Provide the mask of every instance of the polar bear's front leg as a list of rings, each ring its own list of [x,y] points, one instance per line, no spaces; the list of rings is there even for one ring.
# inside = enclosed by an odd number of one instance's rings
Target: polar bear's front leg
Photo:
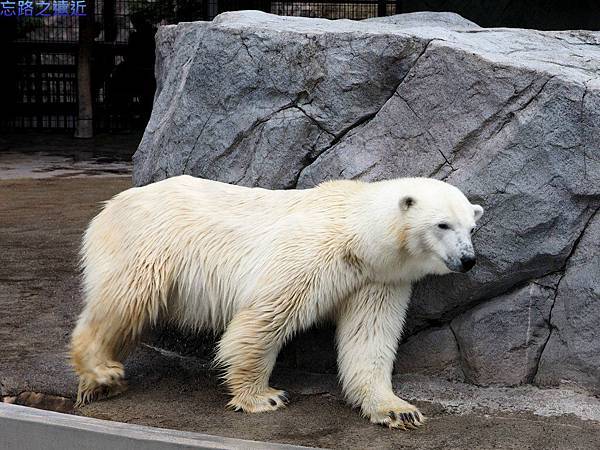
[[[338,319],[336,336],[338,351],[338,363],[343,391],[348,401],[354,406],[360,407],[363,414],[373,422],[392,427],[406,429],[422,425],[425,419],[416,407],[396,396],[392,389],[392,371],[398,342],[403,326],[411,290],[408,284],[396,285],[370,284],[362,288],[349,298]]]
[[[279,351],[284,341],[287,330],[272,315],[253,309],[247,309],[237,314],[229,324],[219,343],[216,359],[217,364],[224,369],[224,379],[232,397],[228,406],[236,410],[242,410],[246,412],[260,412],[277,410],[288,402],[288,394],[284,391],[271,388],[268,382]]]

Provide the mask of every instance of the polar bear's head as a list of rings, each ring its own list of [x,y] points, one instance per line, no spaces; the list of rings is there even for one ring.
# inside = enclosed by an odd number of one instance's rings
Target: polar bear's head
[[[402,195],[399,201],[399,214],[403,217],[401,221],[405,239],[404,244],[410,254],[423,256],[442,264],[436,264],[437,268],[433,268],[432,273],[467,272],[476,264],[476,257],[471,238],[476,226],[476,221],[483,215],[483,209],[480,205],[471,204],[462,192],[457,188],[447,183],[432,179],[413,179],[414,190]]]
[[[472,204],[459,189],[449,184],[438,180],[425,178],[405,178],[377,183],[373,192],[377,196],[373,200],[377,206],[365,224],[367,228],[363,230],[369,238],[369,259],[378,272],[385,272],[390,278],[417,279],[427,274],[443,274],[451,272],[467,272],[475,265],[476,257],[471,238],[477,221],[484,212],[481,206]]]

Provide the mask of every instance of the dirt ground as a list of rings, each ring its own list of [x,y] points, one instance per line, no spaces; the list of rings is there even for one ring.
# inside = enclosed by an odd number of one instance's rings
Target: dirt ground
[[[99,203],[131,185],[129,176],[93,176],[83,173],[36,179],[2,179],[0,168],[0,395],[5,401],[35,405],[104,419],[242,438],[331,448],[510,449],[552,449],[598,448],[600,440],[600,400],[560,391],[482,389],[454,384],[399,378],[394,386],[409,400],[415,401],[429,418],[425,428],[408,432],[386,429],[371,424],[344,404],[334,379],[328,375],[305,374],[280,370],[274,377],[274,385],[291,391],[291,403],[286,409],[273,413],[251,415],[225,410],[227,399],[214,374],[203,369],[201,361],[141,347],[127,362],[130,390],[123,396],[96,403],[76,411],[71,410],[77,382],[67,363],[66,346],[81,302],[77,264],[77,251],[83,229],[99,208]],[[0,152],[0,167],[5,163]]]
[[[458,414],[436,402],[423,402],[409,394],[406,398],[414,402],[429,418],[422,429],[407,432],[387,429],[370,423],[344,403],[332,377],[288,372],[274,374],[273,386],[287,389],[292,393],[290,405],[284,409],[273,413],[252,415],[225,410],[224,406],[228,399],[214,375],[195,368],[193,361],[138,352],[133,363],[129,364],[130,390],[123,396],[89,405],[80,411],[83,415],[132,423],[248,439],[336,449],[586,449],[598,448],[600,436],[600,423],[582,420],[574,416],[542,417],[531,413],[491,411],[484,409],[468,414]]]
[[[77,256],[82,230],[99,209],[99,202],[130,186],[130,177],[90,178],[58,178],[0,181],[0,379],[2,391],[13,394],[23,391],[41,392],[63,396],[71,391],[75,378],[67,369],[66,344],[76,316],[80,310],[80,299]]]

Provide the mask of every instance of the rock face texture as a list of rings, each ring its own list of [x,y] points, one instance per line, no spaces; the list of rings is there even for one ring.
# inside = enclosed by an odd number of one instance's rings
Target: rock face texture
[[[432,374],[479,384],[573,384],[600,393],[600,215],[600,34],[582,31],[552,32],[512,29],[485,29],[452,14],[416,14],[360,22],[281,17],[255,12],[224,13],[209,23],[188,23],[161,28],[157,37],[157,90],[152,117],[134,159],[134,182],[138,186],[183,173],[242,185],[284,189],[311,187],[327,179],[344,178],[371,180],[405,176],[422,176],[440,178],[461,188],[472,201],[483,205],[486,211],[474,237],[479,263],[470,274],[426,279],[416,287],[396,371]],[[291,346],[304,356],[294,360],[311,370],[311,359],[304,354],[320,346],[314,339]]]
[[[600,357],[598,337],[600,320],[600,309],[598,303],[600,299],[600,215],[596,215],[589,223],[586,231],[569,260],[565,270],[561,275],[560,282],[555,292],[553,307],[550,322],[551,329],[540,362],[535,381],[540,384],[555,384],[557,380],[565,383],[574,382],[591,390],[597,394],[600,390],[599,382],[600,376]]]

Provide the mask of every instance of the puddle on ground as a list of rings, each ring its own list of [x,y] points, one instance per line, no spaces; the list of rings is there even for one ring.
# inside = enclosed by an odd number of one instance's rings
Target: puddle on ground
[[[47,178],[96,177],[119,176],[131,176],[132,166],[131,161],[105,155],[95,155],[88,153],[75,155],[59,154],[48,152],[29,152],[25,153],[0,151],[0,180],[27,178],[33,178],[38,179]]]

